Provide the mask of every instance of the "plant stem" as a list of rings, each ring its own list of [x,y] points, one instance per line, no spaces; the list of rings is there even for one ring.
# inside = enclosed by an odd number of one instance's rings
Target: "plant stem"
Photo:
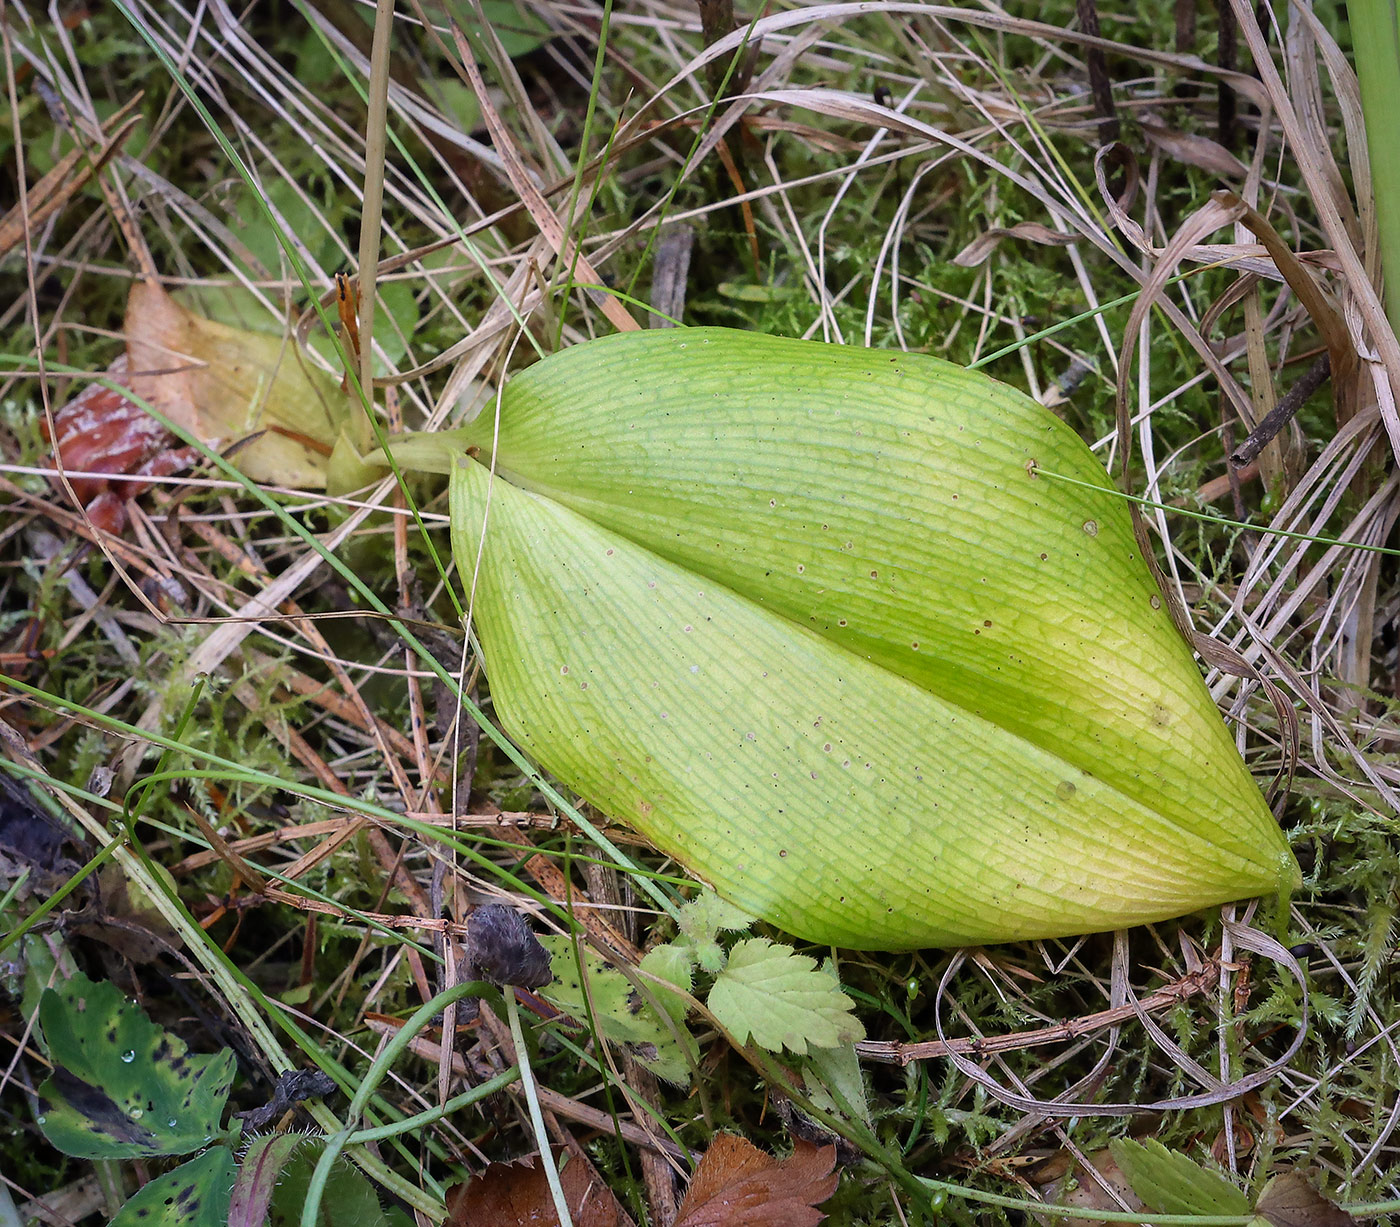
[[[520,1021],[514,990],[507,985],[504,993],[507,1016],[523,1088],[544,1171],[561,1227],[573,1227],[542,1113]]]
[[[322,1198],[336,1160],[355,1136],[354,1124],[364,1112],[376,1089],[396,1060],[430,1021],[447,1006],[467,996],[479,996],[486,986],[478,981],[467,981],[453,986],[424,1003],[388,1041],[377,1055],[356,1091],[345,1114],[343,1126],[339,1132],[327,1136],[321,1155],[313,1172],[305,1195],[301,1220],[302,1227],[317,1227]]]
[[[359,1130],[349,1135],[346,1145],[359,1145],[400,1135],[427,1126],[448,1115],[500,1091],[513,1084],[519,1077],[519,1066],[512,1066],[489,1080],[479,1084],[437,1106],[390,1124]]]
[[[1246,1227],[1256,1217],[1252,1214],[1218,1215],[1139,1213],[1051,1204],[1022,1198],[1010,1197],[965,1187],[950,1182],[918,1177],[921,1184],[933,1190],[941,1191],[952,1197],[1005,1208],[1026,1210],[1038,1215],[1075,1220],[1153,1225],[1157,1227]]]

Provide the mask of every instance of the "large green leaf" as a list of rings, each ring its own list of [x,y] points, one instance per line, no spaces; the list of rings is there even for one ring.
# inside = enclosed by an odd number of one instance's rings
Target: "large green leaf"
[[[454,548],[476,587],[474,609],[497,710],[510,731],[588,800],[639,829],[735,903],[810,939],[877,948],[956,944],[1088,931],[1152,920],[1292,884],[1298,872],[1139,556],[1126,511],[1084,443],[1044,409],[1000,384],[931,359],[696,329],[621,336],[572,348],[520,374],[506,388],[497,436],[492,413],[450,441],[481,453],[452,472]]]
[[[191,1055],[182,1041],[155,1024],[109,982],[95,983],[79,974],[44,993],[40,1005],[40,1020],[55,1072],[41,1087],[39,1125],[50,1142],[65,1153],[79,1157],[111,1159],[188,1153],[206,1145],[221,1131],[220,1121],[236,1069],[232,1050],[205,1056]]]

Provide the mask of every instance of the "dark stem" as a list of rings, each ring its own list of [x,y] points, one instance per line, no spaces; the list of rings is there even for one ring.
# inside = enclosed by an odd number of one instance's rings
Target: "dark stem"
[[[702,26],[703,44],[708,47],[734,30],[735,20],[732,0],[697,0]],[[725,78],[730,66],[729,61],[717,58],[705,67],[712,98],[718,99],[724,87]],[[735,87],[737,82],[730,82],[731,92]]]
[[[1237,57],[1237,26],[1234,11],[1229,0],[1217,0],[1217,9],[1219,16],[1219,34],[1217,60],[1219,67],[1227,72],[1235,72]],[[1227,149],[1233,147],[1236,116],[1236,92],[1222,79],[1218,88],[1217,141]]]
[[[1229,458],[1230,465],[1238,470],[1256,459],[1265,446],[1273,440],[1307,401],[1330,376],[1330,358],[1325,352],[1298,378],[1273,408],[1237,449],[1231,452]]]
[[[1096,114],[1099,118],[1099,144],[1107,145],[1117,140],[1120,134],[1120,124],[1117,115],[1104,55],[1100,48],[1092,47],[1087,51],[1087,64],[1091,90],[1094,98]],[[1095,0],[1076,0],[1078,23],[1082,33],[1096,38],[1100,36],[1100,28]]]
[[[1191,54],[1195,52],[1197,7],[1196,0],[1176,0],[1174,13],[1175,21],[1175,49],[1178,54]],[[1185,99],[1195,97],[1199,91],[1195,82],[1183,80],[1177,83],[1174,92],[1177,97]]]

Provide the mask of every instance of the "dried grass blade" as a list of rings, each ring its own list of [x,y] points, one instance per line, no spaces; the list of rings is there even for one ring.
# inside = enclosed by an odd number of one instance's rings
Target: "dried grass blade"
[[[195,806],[185,803],[185,808],[219,859],[224,861],[236,878],[241,878],[251,891],[265,895],[268,883],[263,875],[241,856]]]
[[[1261,214],[1232,193],[1222,192],[1216,196],[1227,207],[1240,210],[1238,220],[1248,227],[1260,241],[1289,286],[1308,312],[1328,349],[1339,425],[1350,420],[1356,413],[1360,394],[1358,355],[1344,321],[1329,299],[1270,222]]]
[[[453,35],[461,60],[460,69],[476,96],[482,115],[512,185],[558,258],[578,271],[596,286],[603,286],[603,280],[584,255],[567,236],[563,226],[534,182],[519,155],[510,133],[494,105],[476,64],[466,34],[454,22]],[[590,295],[613,325],[621,331],[639,330],[640,326],[617,300],[605,291],[593,291]]]
[[[105,125],[104,132],[110,134],[95,154],[81,148],[70,151],[26,193],[24,202],[14,205],[0,220],[0,260],[21,242],[26,232],[35,230],[87,185],[116,155],[142,121],[141,115],[133,115],[120,122],[121,117],[140,101],[135,98]]]
[[[1374,271],[1378,243],[1368,148],[1359,84],[1356,74],[1335,40],[1307,4],[1290,5],[1291,21],[1307,25],[1310,36],[1327,69],[1346,136],[1348,162],[1360,217],[1358,236],[1361,250],[1366,254],[1368,268]],[[1289,46],[1291,51],[1293,35],[1290,27]],[[1353,218],[1349,230],[1357,225]]]
[[[1018,239],[1045,246],[1064,247],[1077,241],[1076,236],[1064,233],[1035,222],[1022,222],[1010,227],[992,227],[971,241],[953,258],[952,263],[958,267],[968,268],[975,267],[986,261],[1004,239]]]
[[[1129,374],[1141,327],[1148,314],[1159,301],[1167,283],[1188,251],[1206,236],[1238,220],[1246,206],[1235,197],[1232,202],[1218,192],[1182,225],[1164,251],[1160,260],[1145,283],[1124,328],[1124,338],[1119,357],[1119,376],[1116,409],[1121,468],[1125,482],[1128,478],[1132,446]],[[1220,385],[1222,391],[1243,421],[1252,422],[1253,405],[1224,364],[1208,348],[1201,355]],[[1145,541],[1140,541],[1148,558],[1154,555]],[[1135,514],[1135,524],[1141,521]]]
[[[1349,291],[1355,300],[1371,342],[1378,351],[1392,390],[1400,392],[1400,342],[1386,317],[1378,292],[1367,277],[1362,260],[1353,246],[1341,216],[1329,202],[1328,179],[1323,158],[1330,157],[1309,141],[1308,135],[1295,110],[1248,0],[1230,0],[1269,98],[1295,158],[1306,187],[1318,212],[1319,223],[1336,253]],[[1382,405],[1383,416],[1393,449],[1400,455],[1400,420],[1393,405]]]
[[[1294,1058],[1308,1034],[1307,977],[1297,959],[1275,939],[1247,925],[1222,916],[1222,921],[1231,940],[1240,948],[1270,960],[1298,983],[1302,997],[1301,1020],[1287,1049],[1267,1064],[1227,1085],[1207,1074],[1210,1083],[1216,1084],[1204,1091],[1146,1103],[1095,1103],[1069,1100],[1064,1096],[1047,1101],[1007,1089],[976,1062],[965,1055],[945,1033],[943,1014],[944,1003],[951,998],[952,979],[967,960],[965,951],[955,955],[941,976],[935,1001],[934,1021],[939,1041],[947,1046],[944,1053],[959,1072],[986,1090],[995,1099],[1019,1111],[1052,1118],[1090,1116],[1132,1117],[1144,1112],[1163,1112],[1227,1102],[1270,1082]],[[1140,1021],[1148,1021],[1141,1001],[1130,995],[1129,1006]]]
[[[1215,77],[1263,109],[1268,106],[1268,95],[1253,75],[1210,65],[1197,56],[1172,53],[1095,36],[1052,24],[1011,16],[1003,12],[916,3],[911,0],[859,0],[853,3],[824,3],[770,14],[712,43],[690,61],[658,91],[658,96],[670,92],[711,62],[731,55],[746,41],[756,44],[767,36],[795,26],[835,24],[869,14],[906,15],[932,20],[959,23],[1004,33],[1021,35],[1051,44],[1068,43],[1087,49],[1097,49],[1148,64],[1175,69],[1184,73]]]

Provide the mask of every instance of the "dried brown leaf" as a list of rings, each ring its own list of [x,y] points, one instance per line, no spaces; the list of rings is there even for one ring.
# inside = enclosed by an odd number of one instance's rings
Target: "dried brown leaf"
[[[1302,1172],[1286,1172],[1271,1179],[1265,1187],[1255,1207],[1256,1216],[1272,1227],[1352,1227],[1357,1222],[1352,1216],[1319,1193]]]
[[[1003,239],[1020,239],[1047,246],[1065,246],[1076,241],[1077,236],[1060,232],[1039,223],[1027,221],[1008,228],[994,227],[975,238],[954,257],[953,263],[960,267],[975,267],[987,259]]]
[[[1192,165],[1224,178],[1235,180],[1244,178],[1247,172],[1246,165],[1221,144],[1209,138],[1175,129],[1144,116],[1139,118],[1139,125],[1146,140],[1169,157],[1181,163]]]
[[[1075,1156],[1068,1151],[1059,1151],[1032,1174],[1041,1197],[1051,1205],[1118,1212],[1124,1211],[1139,1212],[1143,1204],[1109,1150],[1105,1148],[1086,1156],[1093,1172],[1083,1170]],[[1058,1227],[1066,1222],[1065,1218],[1033,1213],[1035,1220],[1047,1227]]]
[[[791,1158],[778,1161],[740,1136],[722,1133],[717,1135],[699,1164],[673,1227],[814,1227],[826,1217],[815,1207],[833,1194],[839,1178],[834,1171],[835,1146],[818,1147],[799,1141]]]
[[[128,298],[126,326],[131,390],[208,445],[224,447],[249,439],[232,457],[240,470],[255,481],[308,489],[325,488],[327,461],[349,412],[349,398],[332,376],[308,363],[290,337],[250,331],[209,320],[181,306],[156,284],[138,281]]]
[[[476,95],[483,119],[513,187],[533,220],[560,260],[569,262],[577,279],[601,287],[602,279],[587,258],[566,233],[564,225],[548,204],[522,161],[510,133],[488,93],[465,34],[454,23],[453,32],[461,58],[460,71]],[[594,291],[599,309],[620,332],[636,330],[641,327],[630,315],[620,301],[610,294]]]
[[[447,1203],[449,1214],[445,1227],[559,1227],[559,1221],[543,1166],[532,1159],[516,1163],[490,1164],[482,1176],[448,1191]],[[610,1189],[595,1180],[585,1164],[572,1160],[560,1171],[560,1182],[574,1227],[616,1227],[622,1220],[620,1208]]]
[[[53,414],[52,430],[46,422],[43,428],[53,447],[52,465],[64,470],[74,497],[84,504],[94,525],[105,532],[120,533],[126,525],[125,503],[143,494],[150,483],[108,479],[104,474],[159,477],[179,471],[199,459],[194,449],[180,448],[176,438],[117,387],[93,381]],[[105,371],[110,384],[126,386],[129,382],[127,357],[123,353]]]

